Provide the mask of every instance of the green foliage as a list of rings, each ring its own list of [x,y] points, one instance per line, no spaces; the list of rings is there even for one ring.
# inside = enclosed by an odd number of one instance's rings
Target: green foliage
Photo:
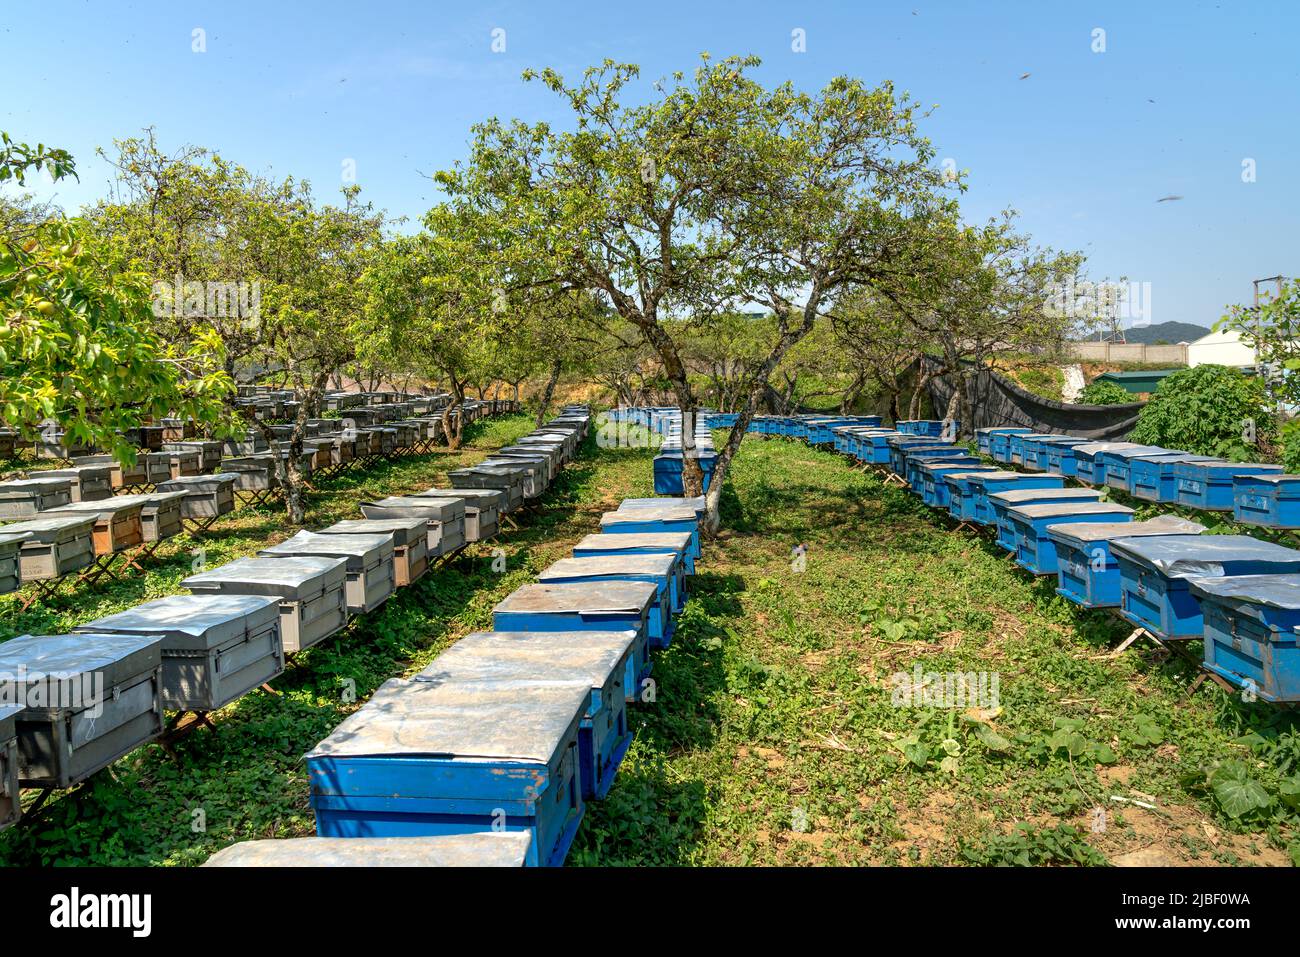
[[[1294,474],[1300,471],[1300,420],[1292,420],[1283,424],[1280,430],[1281,460],[1286,472]]]
[[[1263,299],[1258,307],[1235,305],[1215,326],[1216,330],[1225,329],[1240,332],[1242,342],[1255,347],[1258,362],[1268,370],[1269,389],[1274,396],[1286,404],[1300,404],[1300,280],[1284,281],[1278,294]]]
[[[1207,364],[1174,373],[1163,380],[1158,390],[1140,413],[1138,424],[1129,436],[1130,441],[1241,461],[1260,457],[1259,443],[1267,441],[1276,429],[1263,382],[1229,367]],[[1251,422],[1255,431],[1252,442],[1249,427]]]
[[[1008,835],[995,836],[980,844],[964,844],[960,854],[966,862],[981,866],[1030,866],[1063,865],[1101,866],[1108,864],[1105,857],[1088,843],[1082,832],[1072,825],[1059,824],[1049,828],[1036,828],[1026,823],[1018,823]]]
[[[1098,378],[1087,384],[1077,397],[1076,404],[1083,405],[1096,405],[1100,406],[1126,404],[1136,401],[1136,397],[1117,383],[1112,381]]]

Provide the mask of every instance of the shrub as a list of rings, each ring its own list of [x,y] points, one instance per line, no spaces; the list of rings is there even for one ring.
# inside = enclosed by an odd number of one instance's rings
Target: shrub
[[[1243,462],[1260,456],[1259,444],[1271,442],[1275,426],[1263,382],[1229,367],[1207,364],[1175,373],[1166,378],[1141,413],[1129,440]],[[1248,422],[1254,423],[1254,442],[1249,442]]]
[[[1076,404],[1093,405],[1111,405],[1124,404],[1136,401],[1134,396],[1117,383],[1109,380],[1095,379],[1080,392],[1076,400]]]

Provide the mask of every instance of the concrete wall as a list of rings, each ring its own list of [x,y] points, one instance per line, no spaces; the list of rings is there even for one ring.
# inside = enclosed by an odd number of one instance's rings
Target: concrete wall
[[[1159,363],[1171,366],[1186,365],[1188,361],[1188,346],[1183,344],[1163,345],[1150,345],[1138,343],[1123,343],[1087,341],[1072,343],[1070,346],[1073,356],[1081,361]]]

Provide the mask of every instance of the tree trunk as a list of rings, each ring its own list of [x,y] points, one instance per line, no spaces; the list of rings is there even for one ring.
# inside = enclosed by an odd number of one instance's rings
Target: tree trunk
[[[453,375],[451,379],[452,401],[442,409],[441,421],[444,437],[447,443],[449,451],[455,451],[460,448],[463,432],[463,414],[458,413],[464,401],[464,384]],[[453,419],[452,415],[454,411],[458,412],[454,419],[454,428],[452,424]]]
[[[549,407],[562,370],[562,363],[558,360],[554,360],[547,383],[540,399],[536,417],[536,427],[541,428],[545,422]]]

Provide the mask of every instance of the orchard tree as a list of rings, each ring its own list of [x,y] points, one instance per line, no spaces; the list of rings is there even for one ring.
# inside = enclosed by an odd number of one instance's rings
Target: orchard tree
[[[470,161],[438,176],[452,203],[492,221],[485,252],[496,259],[512,288],[594,290],[652,347],[684,415],[692,423],[698,404],[678,337],[684,322],[704,325],[754,303],[773,314],[775,327],[769,349],[745,381],[737,424],[719,453],[709,498],[709,525],[715,528],[719,499],[727,472],[770,377],[792,346],[809,333],[834,297],[848,287],[887,281],[919,225],[933,214],[943,176],[931,166],[934,151],[916,129],[917,108],[887,84],[873,90],[856,80],[838,77],[816,96],[796,91],[789,83],[769,90],[750,77],[757,58],[705,58],[691,79],[677,72],[646,102],[624,102],[625,88],[639,75],[638,67],[607,61],[571,86],[555,70],[525,73],[557,94],[573,114],[573,129],[558,133],[548,124],[491,120],[476,127]],[[685,492],[699,495],[703,477],[689,424],[683,431]]]
[[[1215,329],[1239,332],[1242,341],[1256,350],[1257,361],[1261,367],[1268,390],[1275,399],[1286,405],[1300,405],[1300,280],[1282,281],[1277,295],[1270,296],[1251,306],[1233,305],[1222,319],[1215,325]]]
[[[49,424],[65,434],[65,444],[103,447],[123,461],[134,461],[135,449],[121,432],[168,415],[184,415],[213,426],[223,421],[224,398],[234,391],[230,379],[222,372],[220,342],[210,328],[195,329],[186,337],[170,338],[159,335],[153,326],[149,283],[144,275],[115,263],[86,225],[47,212],[28,212],[7,217],[0,247],[0,407],[5,423],[29,439]],[[74,162],[67,152],[17,143],[0,133],[0,180],[22,183],[30,170],[46,169],[55,180],[75,174]]]

